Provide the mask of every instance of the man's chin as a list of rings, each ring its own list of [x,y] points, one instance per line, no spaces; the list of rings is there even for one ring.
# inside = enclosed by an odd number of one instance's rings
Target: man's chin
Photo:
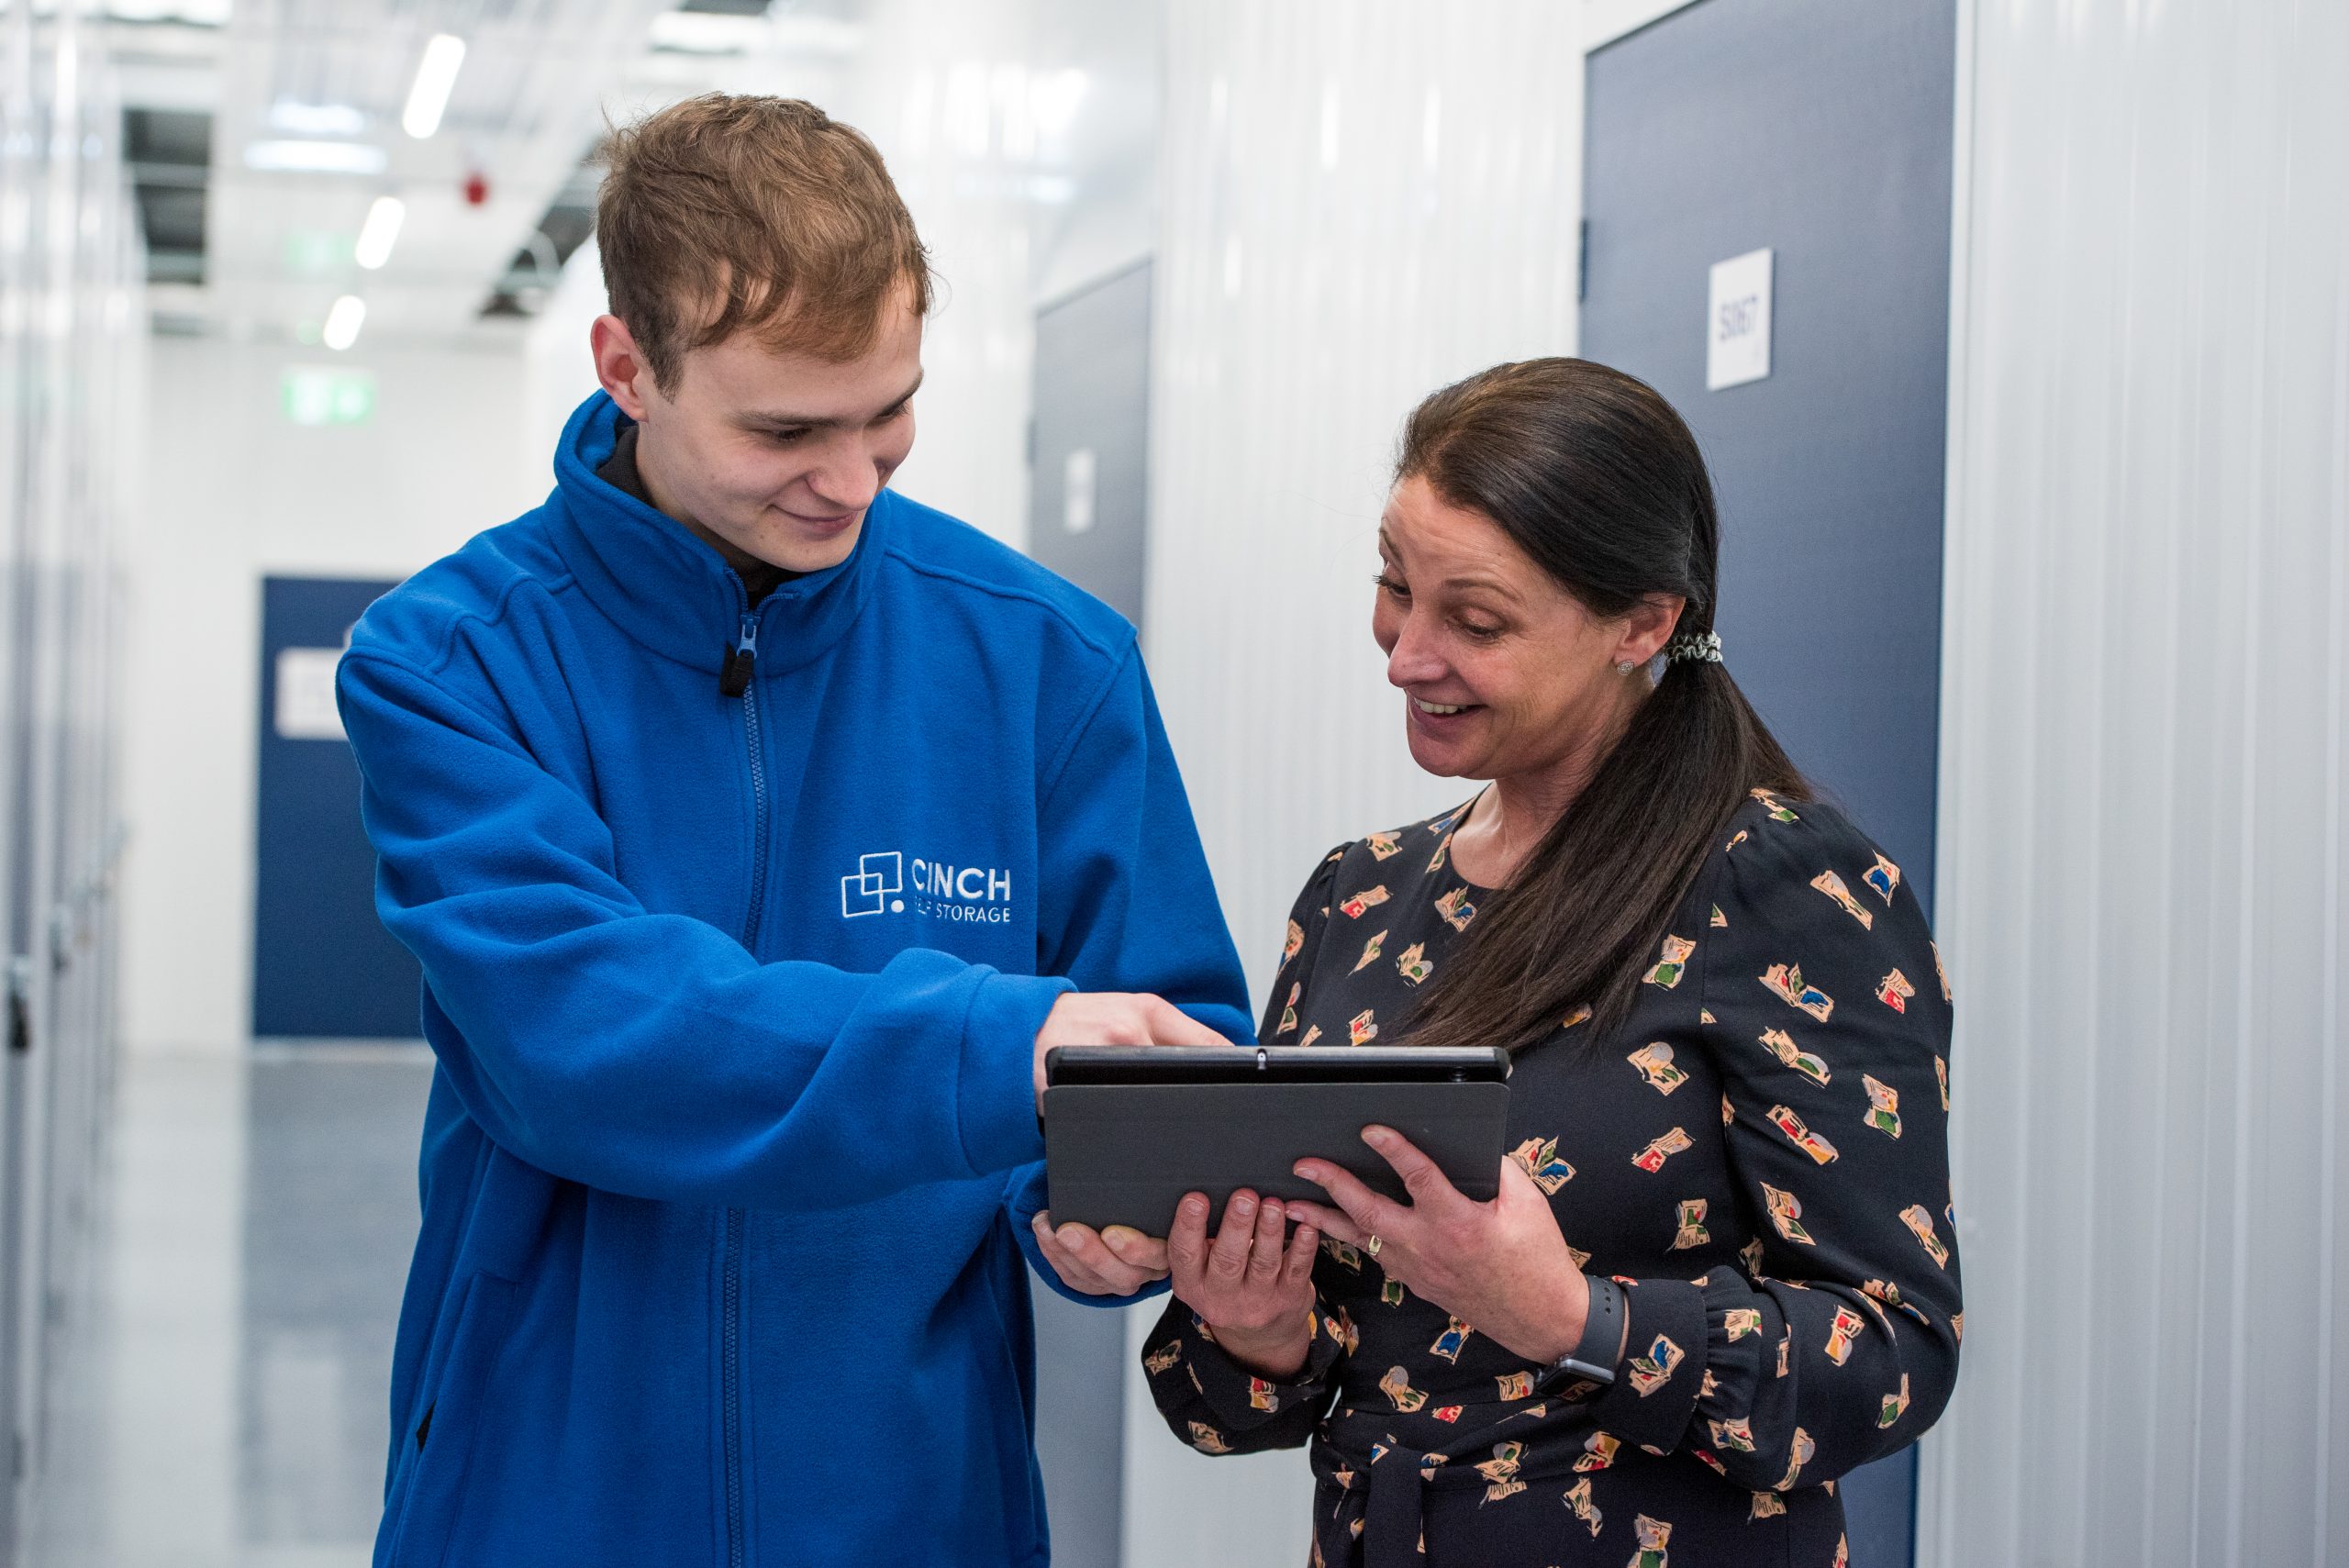
[[[861,534],[864,515],[859,514],[857,517],[833,530],[795,523],[786,530],[775,530],[761,543],[760,556],[779,568],[801,574],[825,571],[846,561],[854,550]]]

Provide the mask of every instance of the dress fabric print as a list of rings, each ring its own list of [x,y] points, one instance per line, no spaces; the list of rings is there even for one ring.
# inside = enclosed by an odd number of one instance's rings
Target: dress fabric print
[[[1326,1240],[1317,1265],[1314,1349],[1293,1382],[1257,1378],[1223,1354],[1189,1307],[1173,1301],[1149,1338],[1143,1361],[1157,1404],[1177,1437],[1211,1454],[1312,1445],[1314,1564],[1369,1568],[1664,1568],[1669,1562],[1836,1568],[1848,1559],[1834,1477],[1907,1445],[1937,1417],[1954,1386],[1963,1320],[1946,1146],[1950,998],[1921,910],[1898,868],[1830,806],[1757,793],[1731,821],[1683,901],[1621,1026],[1596,1040],[1583,1008],[1514,1061],[1507,1146],[1549,1198],[1579,1266],[1624,1284],[1630,1337],[1612,1388],[1535,1399],[1537,1367],[1393,1281],[1360,1249]],[[1450,870],[1448,844],[1465,809],[1333,850],[1299,895],[1258,1040],[1341,1049],[1407,1042],[1413,1005],[1492,895]]]

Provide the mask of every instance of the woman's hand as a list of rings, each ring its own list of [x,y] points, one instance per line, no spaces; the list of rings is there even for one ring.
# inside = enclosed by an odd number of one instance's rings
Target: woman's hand
[[[1064,1284],[1084,1295],[1127,1296],[1168,1274],[1166,1245],[1123,1226],[1112,1226],[1100,1233],[1075,1222],[1053,1228],[1046,1212],[1036,1215],[1031,1225],[1041,1251]]]
[[[1210,1242],[1205,1230],[1210,1205],[1204,1194],[1191,1193],[1183,1199],[1165,1245],[1174,1294],[1209,1325],[1216,1341],[1233,1360],[1261,1376],[1283,1381],[1303,1368],[1312,1344],[1313,1268],[1320,1237],[1314,1224],[1301,1224],[1284,1249],[1284,1237],[1288,1212],[1278,1199],[1259,1200],[1254,1192],[1242,1189],[1229,1199],[1219,1231]]]
[[[1514,1160],[1504,1159],[1497,1199],[1478,1204],[1458,1191],[1432,1161],[1391,1129],[1374,1125],[1362,1135],[1398,1173],[1411,1201],[1405,1205],[1384,1198],[1338,1166],[1319,1159],[1298,1162],[1295,1173],[1328,1191],[1337,1208],[1294,1201],[1288,1211],[1339,1240],[1367,1249],[1372,1236],[1380,1240],[1375,1258],[1388,1276],[1527,1361],[1546,1363],[1564,1356],[1579,1343],[1588,1313],[1589,1285],[1569,1251],[1546,1197]]]

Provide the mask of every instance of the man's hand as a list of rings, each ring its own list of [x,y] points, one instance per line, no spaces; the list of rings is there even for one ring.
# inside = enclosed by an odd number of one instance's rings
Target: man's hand
[[[1047,1213],[1037,1215],[1031,1223],[1040,1250],[1064,1284],[1082,1294],[1097,1296],[1129,1296],[1168,1274],[1165,1244],[1126,1227],[1113,1225],[1098,1234],[1087,1227],[1074,1223],[1053,1228]]]
[[[1041,1112],[1041,1098],[1045,1084],[1045,1054],[1052,1047],[1066,1045],[1190,1046],[1230,1046],[1230,1042],[1205,1025],[1196,1022],[1164,999],[1151,994],[1068,993],[1058,997],[1034,1040],[1033,1078]]]

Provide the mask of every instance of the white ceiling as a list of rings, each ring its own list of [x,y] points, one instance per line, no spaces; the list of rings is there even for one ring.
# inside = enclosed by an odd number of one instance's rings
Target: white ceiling
[[[739,0],[696,0],[695,12],[678,13],[675,0],[109,0],[109,39],[127,106],[208,111],[213,117],[204,283],[151,285],[157,322],[173,329],[313,342],[333,300],[349,292],[366,301],[365,338],[445,341],[510,337],[517,323],[479,315],[560,193],[586,201],[595,174],[580,166],[606,123],[684,95],[740,81],[748,69],[772,82],[803,78],[855,50],[857,28],[821,0],[755,11]],[[427,39],[443,31],[467,40],[463,64],[437,134],[418,140],[401,129],[400,116]],[[349,156],[382,159],[380,173],[273,172],[247,166],[254,143],[288,140],[333,143]],[[387,193],[406,203],[406,221],[387,265],[376,272],[360,270],[351,250],[372,201]],[[474,173],[486,181],[486,199],[469,203],[464,186]]]

